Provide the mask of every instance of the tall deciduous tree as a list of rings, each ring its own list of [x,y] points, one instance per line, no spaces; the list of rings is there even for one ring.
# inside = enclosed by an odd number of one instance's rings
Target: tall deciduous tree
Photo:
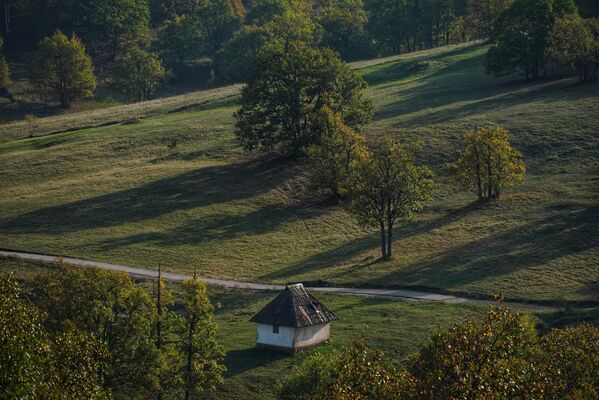
[[[504,189],[522,181],[525,173],[525,166],[520,152],[512,147],[509,141],[509,130],[498,126],[493,126],[467,132],[464,138],[464,147],[458,160],[448,166],[454,172],[456,181],[465,189],[472,191],[477,195],[479,200],[486,201],[499,198]]]
[[[96,86],[96,82],[93,71],[93,67],[91,59],[87,54],[84,46],[80,39],[74,35],[69,39],[62,33],[57,31],[54,35],[43,40],[35,54],[32,66],[31,79],[33,85],[39,90],[45,94],[59,99],[61,107],[68,108],[72,100],[81,97],[91,97]]]
[[[412,220],[416,213],[422,210],[424,202],[430,199],[433,188],[432,173],[428,167],[416,165],[414,161],[413,149],[399,143],[396,139],[386,136],[377,142],[372,150],[370,155],[357,165],[353,182],[352,192],[351,211],[361,224],[368,226],[376,226],[380,228],[381,244],[381,257],[386,258],[392,257],[392,239],[393,229],[397,222]]]
[[[323,108],[327,107],[332,111],[341,115],[345,124],[353,128],[359,128],[368,122],[372,114],[372,103],[364,96],[365,81],[356,74],[331,51],[315,49],[303,42],[291,42],[286,46],[280,43],[275,43],[264,48],[260,53],[254,64],[247,86],[242,91],[241,107],[236,113],[237,125],[237,135],[246,148],[270,151],[280,151],[287,154],[301,154],[311,145],[319,142],[323,132],[318,116]]]
[[[522,71],[526,79],[538,77],[545,72],[546,64],[546,49],[550,32],[553,26],[555,18],[566,14],[575,12],[576,8],[572,0],[515,0],[512,5],[503,12],[496,22],[490,38],[494,44],[488,51],[486,63],[487,72],[499,76],[511,74],[518,70]]]
[[[547,55],[550,62],[553,62],[563,67],[576,70],[581,81],[590,81],[598,79],[599,71],[599,19],[590,19],[584,20],[577,14],[568,14],[556,20],[550,35]]]
[[[119,72],[119,85],[123,91],[131,97],[139,101],[147,100],[153,96],[156,90],[163,84],[167,74],[157,55],[143,50],[135,49],[127,54],[123,59]]]
[[[178,334],[180,342],[181,350],[185,358],[184,366],[181,371],[182,385],[185,400],[197,399],[202,392],[208,390],[215,390],[217,385],[222,383],[222,374],[226,368],[221,364],[223,353],[215,338],[216,325],[213,320],[213,307],[207,296],[206,284],[195,277],[182,282],[184,314],[179,325]]]

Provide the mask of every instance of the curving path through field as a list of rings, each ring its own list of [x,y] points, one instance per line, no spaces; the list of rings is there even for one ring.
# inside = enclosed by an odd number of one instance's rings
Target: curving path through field
[[[401,300],[431,301],[449,303],[489,304],[493,302],[463,298],[455,296],[417,291],[394,289],[382,289],[335,287],[305,287],[312,292],[380,298],[382,299]],[[154,270],[123,265],[106,263],[69,257],[64,257],[8,250],[0,250],[0,257],[14,258],[53,264],[60,258],[69,264],[81,267],[97,267],[109,270],[124,272],[137,279],[157,279],[158,272]],[[275,291],[283,290],[285,286],[280,285],[256,283],[222,279],[218,279],[200,276],[199,278],[211,286],[236,289]],[[169,281],[178,282],[188,279],[191,275],[169,272],[162,272],[163,277]],[[519,306],[527,305],[519,302]],[[534,305],[534,307],[545,307]]]

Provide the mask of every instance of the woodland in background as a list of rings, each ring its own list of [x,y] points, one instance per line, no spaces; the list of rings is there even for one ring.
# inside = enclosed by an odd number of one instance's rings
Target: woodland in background
[[[59,31],[69,37],[76,35],[92,59],[96,74],[104,76],[131,99],[137,101],[151,98],[159,87],[167,81],[183,84],[192,82],[212,85],[247,81],[249,68],[264,45],[278,43],[285,45],[291,41],[302,41],[314,47],[331,48],[347,61],[409,52],[477,39],[490,39],[494,45],[489,54],[488,71],[497,75],[509,74],[521,69],[527,78],[546,73],[545,49],[554,20],[564,14],[578,11],[583,19],[599,15],[599,4],[591,0],[523,0],[403,0],[399,1],[381,0],[257,0],[252,2],[237,0],[80,0],[2,0],[0,10],[5,51],[9,53],[35,51],[43,39]],[[596,49],[586,49],[592,71],[585,73],[579,63],[580,55],[553,54],[553,63],[565,69],[581,68],[584,80],[596,79]],[[4,97],[10,97],[9,72],[0,56],[0,86]],[[576,33],[577,38],[586,35],[596,42],[596,24]],[[552,44],[559,38],[567,41],[568,35],[558,32],[553,37]],[[534,36],[517,37],[517,32],[534,32]],[[67,103],[57,94],[55,99],[64,107]]]

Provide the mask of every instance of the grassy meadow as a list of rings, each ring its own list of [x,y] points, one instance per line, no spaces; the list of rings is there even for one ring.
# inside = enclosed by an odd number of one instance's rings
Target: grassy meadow
[[[273,159],[243,151],[235,140],[233,115],[239,85],[144,103],[0,125],[0,247],[67,255],[152,268],[160,261],[175,271],[193,271],[209,276],[278,283],[297,281],[338,285],[420,288],[458,293],[489,294],[500,293],[511,299],[599,301],[599,85],[578,84],[575,79],[555,78],[529,83],[516,76],[496,78],[484,74],[485,45],[472,43],[386,59],[353,64],[369,83],[368,91],[377,109],[367,135],[389,133],[408,141],[423,141],[420,161],[430,164],[436,174],[437,187],[433,200],[416,222],[396,228],[393,260],[378,263],[378,238],[376,230],[362,228],[339,206],[323,200],[308,189],[303,161]],[[528,169],[525,183],[505,193],[501,201],[482,206],[473,203],[476,196],[457,190],[448,179],[444,166],[457,157],[464,131],[491,124],[500,124],[510,128],[512,144],[522,152]],[[359,300],[345,298],[332,301],[350,302]]]

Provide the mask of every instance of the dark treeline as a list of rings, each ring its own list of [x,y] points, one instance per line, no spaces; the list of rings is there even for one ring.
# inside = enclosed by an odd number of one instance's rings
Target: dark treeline
[[[591,17],[599,15],[598,2],[590,0],[434,0],[182,0],[1,0],[2,37],[6,52],[40,50],[46,37],[67,47],[78,47],[81,54],[77,61],[83,68],[88,54],[93,63],[91,73],[104,76],[106,82],[113,82],[133,100],[144,100],[153,96],[156,90],[168,80],[208,85],[247,81],[256,56],[267,45],[277,44],[285,47],[298,40],[315,48],[330,48],[346,61],[410,52],[476,39],[489,39],[492,45],[486,69],[497,76],[521,71],[526,78],[544,75],[550,62],[571,70],[577,69],[582,80],[593,80],[597,78],[595,47],[597,28]],[[54,76],[34,76],[42,95],[60,102],[61,106],[68,107],[73,98],[54,88],[65,86],[57,68],[44,68],[44,72],[58,71]],[[585,48],[572,55],[559,51],[547,54],[549,42],[556,50],[565,42],[564,49],[571,48],[567,40],[588,42]],[[0,89],[9,94],[10,70],[0,57]],[[556,24],[562,30],[551,32],[556,20],[573,13],[586,20],[570,20]],[[84,93],[78,97],[91,97],[94,87],[71,90]]]
[[[289,11],[298,13],[305,12],[317,26],[322,43],[340,52],[344,58],[349,59],[411,51],[487,36],[489,32],[485,25],[493,22],[494,16],[512,2],[508,0],[319,0],[312,2],[301,0],[258,0],[253,2],[237,0],[171,0],[167,1],[149,0],[3,0],[1,9],[4,40],[7,46],[35,47],[41,39],[59,30],[68,35],[74,32],[81,38],[92,55],[107,53],[113,57],[135,45],[147,45],[156,32],[171,25],[181,18],[195,20],[189,28],[196,28],[197,40],[187,44],[188,55],[203,53],[212,57],[242,25],[264,25],[277,16]],[[591,0],[578,0],[577,4],[583,17],[599,15],[598,3]],[[198,51],[188,51],[194,43]],[[187,29],[191,40],[194,29]]]

